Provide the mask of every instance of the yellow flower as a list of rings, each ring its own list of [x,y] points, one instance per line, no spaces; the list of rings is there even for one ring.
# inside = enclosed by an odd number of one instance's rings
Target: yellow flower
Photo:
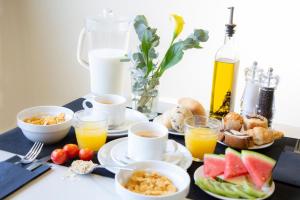
[[[185,23],[182,17],[178,15],[174,14],[171,15],[171,16],[175,23],[175,28],[173,36],[173,41],[182,31]]]

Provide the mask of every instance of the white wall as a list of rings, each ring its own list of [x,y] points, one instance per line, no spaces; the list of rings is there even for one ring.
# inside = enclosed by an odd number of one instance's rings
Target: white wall
[[[183,16],[186,22],[185,29],[182,36],[189,34],[196,27],[207,28],[210,32],[210,38],[204,49],[187,52],[182,62],[175,67],[167,71],[161,82],[160,91],[162,97],[168,97],[177,98],[183,96],[191,96],[200,100],[209,109],[214,54],[223,41],[224,33],[224,25],[228,20],[228,11],[226,7],[230,5],[236,6],[235,21],[237,25],[237,41],[240,51],[241,65],[238,85],[237,102],[239,102],[244,84],[243,69],[256,60],[265,68],[272,66],[281,77],[281,81],[276,96],[276,112],[275,121],[300,127],[300,118],[298,118],[300,97],[299,93],[300,83],[298,76],[297,66],[300,29],[298,20],[300,16],[298,1],[270,0],[233,1],[216,0],[109,0],[0,0],[0,121],[0,131],[14,126],[16,113],[21,109],[32,105],[53,104],[60,105],[85,94],[89,92],[89,73],[77,63],[75,58],[77,38],[85,16],[98,14],[103,8],[108,7],[123,15],[132,16],[139,14],[145,14],[149,20],[150,24],[157,27],[161,36],[162,44],[161,51],[165,49],[172,33],[172,27],[169,18],[169,13],[177,13]]]

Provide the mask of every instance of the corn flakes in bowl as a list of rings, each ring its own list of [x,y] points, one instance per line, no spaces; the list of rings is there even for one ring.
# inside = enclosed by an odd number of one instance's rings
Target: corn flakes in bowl
[[[187,172],[183,169],[178,166],[166,162],[160,161],[143,161],[131,163],[128,167],[132,167],[135,171],[122,170],[118,171],[115,177],[115,182],[116,190],[122,199],[127,200],[182,200],[187,196],[189,189],[190,182],[190,178]]]
[[[23,110],[17,114],[17,125],[22,131],[25,137],[30,140],[34,142],[39,141],[44,143],[49,144],[55,143],[63,139],[68,133],[72,125],[72,121],[74,113],[73,111],[67,108],[58,106],[38,106],[29,108]]]

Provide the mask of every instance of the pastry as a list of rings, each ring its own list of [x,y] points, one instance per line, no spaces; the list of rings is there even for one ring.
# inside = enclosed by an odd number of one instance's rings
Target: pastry
[[[233,130],[229,130],[224,132],[225,136],[224,143],[231,147],[239,149],[247,149],[252,146],[253,146],[253,138],[247,134],[245,133],[240,132]]]
[[[284,135],[284,133],[280,131],[274,130],[272,130],[273,134],[273,138],[274,140],[281,139]]]
[[[193,114],[190,110],[186,108],[181,106],[176,106],[178,107],[173,108],[170,113],[171,123],[172,129],[173,129],[179,132],[184,132],[183,127],[184,129],[184,123],[185,119],[189,118],[193,116]]]
[[[247,115],[245,116],[244,117],[244,129],[246,130],[251,129],[255,127],[259,127],[268,128],[268,120],[264,117],[260,115]]]
[[[152,121],[158,123],[159,123],[163,125],[168,129],[172,129],[171,120],[172,110],[174,109],[172,109],[165,111],[162,115],[155,117],[156,118]]]
[[[194,115],[200,115],[205,116],[206,114],[204,107],[196,100],[192,99],[193,98],[183,97],[185,98],[180,98],[178,101],[178,103],[179,105],[184,107],[190,110],[193,114]]]
[[[273,135],[273,131],[269,129],[261,127],[254,127],[253,129],[249,129],[245,132],[250,136],[252,136],[253,140],[255,145],[261,145],[273,142],[274,138]]]
[[[225,130],[233,130],[240,131],[243,125],[244,121],[242,116],[237,113],[233,112],[228,113],[223,119],[224,127]]]

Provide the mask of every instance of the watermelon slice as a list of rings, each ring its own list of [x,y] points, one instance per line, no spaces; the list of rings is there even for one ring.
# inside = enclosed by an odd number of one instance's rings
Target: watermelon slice
[[[251,181],[255,184],[257,188],[261,188],[270,178],[271,177],[272,171],[276,163],[276,161],[269,157],[259,153],[251,151],[243,150],[242,153],[242,160],[250,175],[251,179]]]
[[[238,176],[230,178],[224,178],[224,175],[220,175],[216,177],[216,181],[217,180],[221,182],[225,182],[234,184],[238,185],[242,185],[246,183],[247,183],[248,179],[247,181],[247,175]]]
[[[224,155],[209,154],[205,154],[204,157],[204,175],[209,177],[213,177],[213,178],[224,173],[225,163],[225,159]]]
[[[248,172],[242,161],[241,156],[241,154],[237,151],[230,148],[227,148],[225,152],[225,163],[224,178],[229,178],[244,175],[248,173]]]

